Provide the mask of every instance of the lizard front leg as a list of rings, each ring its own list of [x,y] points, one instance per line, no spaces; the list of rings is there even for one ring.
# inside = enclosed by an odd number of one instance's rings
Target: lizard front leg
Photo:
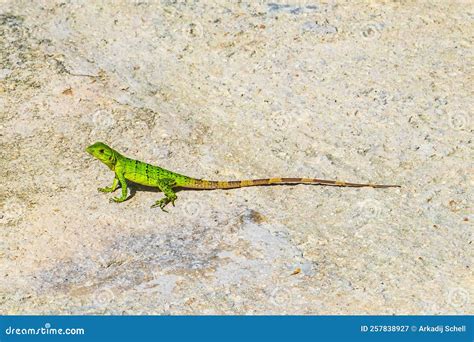
[[[171,202],[173,206],[176,199],[177,199],[177,195],[175,193],[172,188],[175,184],[175,181],[170,179],[160,179],[159,181],[158,179],[156,186],[164,193],[165,197],[155,202],[151,207],[151,208],[158,207],[164,211],[168,212],[164,209],[167,204]]]
[[[127,185],[125,177],[123,173],[123,172],[116,171],[116,177],[120,183],[121,187],[121,197],[114,197],[109,200],[115,202],[119,203],[125,201],[127,198]]]
[[[110,187],[98,188],[98,191],[106,193],[113,192],[117,189],[119,182],[118,178],[116,176],[113,181],[113,183]]]

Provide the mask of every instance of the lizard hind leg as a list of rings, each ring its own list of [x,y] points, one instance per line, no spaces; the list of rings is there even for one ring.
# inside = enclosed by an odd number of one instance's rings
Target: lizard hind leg
[[[161,199],[156,201],[151,207],[151,208],[160,207],[161,211],[167,212],[167,210],[165,210],[166,205],[170,203],[174,206],[174,203],[177,198],[177,196],[175,192],[174,192],[172,188],[175,184],[176,183],[172,180],[166,179],[162,179],[157,182],[157,187],[164,193],[165,197]]]

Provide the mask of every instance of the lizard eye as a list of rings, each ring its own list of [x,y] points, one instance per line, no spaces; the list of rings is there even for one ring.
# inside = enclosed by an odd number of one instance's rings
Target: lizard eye
[[[104,149],[99,150],[100,153],[103,154],[104,153]]]

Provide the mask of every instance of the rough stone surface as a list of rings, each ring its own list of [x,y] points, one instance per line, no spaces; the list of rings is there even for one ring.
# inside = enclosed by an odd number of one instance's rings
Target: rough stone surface
[[[0,313],[8,314],[473,314],[473,160],[472,71],[473,7],[471,1],[410,2],[296,2],[144,1],[112,2],[1,1],[0,6]],[[304,176],[362,182],[399,183],[403,188],[378,190],[307,186],[249,188],[225,191],[181,191],[169,214],[148,207],[162,194],[138,189],[131,200],[121,204],[108,203],[109,195],[98,193],[96,187],[110,184],[113,174],[83,151],[86,146],[101,139],[129,156],[193,176],[220,180],[272,176]]]

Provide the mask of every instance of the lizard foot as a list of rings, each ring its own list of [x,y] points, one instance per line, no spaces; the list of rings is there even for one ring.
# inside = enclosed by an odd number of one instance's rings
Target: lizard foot
[[[165,212],[168,212],[165,208],[166,205],[171,202],[173,205],[174,207],[174,200],[176,199],[171,200],[165,197],[155,202],[151,207],[151,208],[160,207],[161,210]]]
[[[119,203],[122,202],[126,200],[126,198],[112,197],[114,198],[112,198],[108,201],[113,202]]]

